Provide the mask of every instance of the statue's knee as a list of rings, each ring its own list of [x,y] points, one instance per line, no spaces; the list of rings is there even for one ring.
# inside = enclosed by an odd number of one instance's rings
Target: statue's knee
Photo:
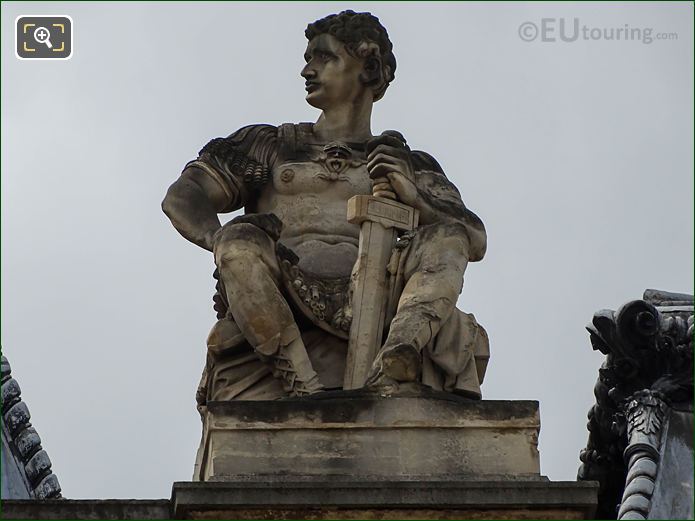
[[[468,262],[469,254],[469,242],[467,236],[459,235],[461,236],[446,236],[436,245],[437,251],[446,256],[447,260],[453,260],[456,265],[463,266],[464,270]]]
[[[448,223],[444,224],[427,225],[418,229],[414,242],[411,246],[406,265],[406,273],[410,274],[420,271],[428,273],[454,273],[462,277],[468,263],[469,253],[469,242],[465,230]]]
[[[220,270],[229,271],[229,270],[238,271],[243,271],[256,264],[263,262],[263,254],[252,244],[245,243],[242,241],[230,241],[219,247],[215,257],[216,264]]]
[[[424,247],[434,253],[443,252],[467,258],[469,257],[468,250],[469,241],[467,231],[464,225],[456,222],[452,223],[447,222],[427,226],[422,238]]]
[[[227,223],[220,232],[215,244],[215,262],[220,270],[243,270],[257,263],[264,262],[265,257],[273,250],[273,242],[264,231],[250,223]]]
[[[244,223],[228,222],[217,233],[217,244],[225,244],[229,242],[240,241],[248,241],[258,243],[270,240],[268,236],[264,231],[253,224],[249,223]]]

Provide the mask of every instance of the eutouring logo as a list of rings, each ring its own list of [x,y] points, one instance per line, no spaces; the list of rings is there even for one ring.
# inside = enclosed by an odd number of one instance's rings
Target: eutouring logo
[[[583,23],[576,17],[571,19],[563,18],[543,18],[536,22],[527,21],[522,23],[518,28],[518,34],[520,39],[527,42],[537,41],[547,43],[561,42],[568,43],[579,41],[610,41],[639,42],[649,45],[655,41],[668,40],[677,40],[679,35],[675,32],[655,32],[652,27],[637,27],[626,24],[619,26],[605,27],[591,26]]]

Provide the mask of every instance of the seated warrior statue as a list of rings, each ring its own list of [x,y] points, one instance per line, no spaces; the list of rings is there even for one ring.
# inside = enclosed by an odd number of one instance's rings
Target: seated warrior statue
[[[208,401],[274,399],[342,388],[351,319],[352,272],[358,257],[359,226],[346,220],[347,201],[355,195],[372,195],[399,201],[419,210],[419,227],[398,237],[387,270],[389,301],[382,348],[378,351],[366,384],[377,387],[412,382],[478,399],[489,354],[486,334],[472,316],[455,308],[467,263],[481,260],[486,250],[486,234],[482,221],[464,206],[459,193],[432,155],[410,149],[402,135],[392,130],[373,137],[370,124],[373,103],[382,98],[395,73],[396,63],[387,31],[372,14],[346,11],[317,20],[306,28],[307,46],[301,75],[306,81],[306,101],[322,112],[316,123],[247,126],[226,137],[210,140],[169,189],[161,206],[175,227],[187,240],[215,254],[217,292],[214,298],[218,319],[208,338],[208,358],[197,396],[201,411]],[[221,226],[218,215],[243,208],[245,213]]]

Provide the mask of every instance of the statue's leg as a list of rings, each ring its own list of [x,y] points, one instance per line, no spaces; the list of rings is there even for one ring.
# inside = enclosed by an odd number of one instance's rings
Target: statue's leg
[[[388,336],[374,363],[371,382],[383,376],[402,382],[418,380],[421,363],[421,351],[436,335],[455,307],[457,299],[463,287],[463,277],[468,261],[468,238],[462,225],[446,223],[420,226],[412,240],[403,266],[405,285],[400,297],[395,315],[390,324]]]
[[[280,271],[276,255],[275,241],[260,227],[248,222],[229,222],[220,231],[214,247],[215,260],[231,314],[247,340],[260,356],[271,361],[274,375],[282,379],[286,390],[293,394],[309,394],[323,389],[312,367],[291,310],[280,290]]]

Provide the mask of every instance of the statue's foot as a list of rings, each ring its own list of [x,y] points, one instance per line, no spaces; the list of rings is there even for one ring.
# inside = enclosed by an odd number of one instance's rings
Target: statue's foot
[[[367,386],[374,386],[381,382],[387,382],[391,381],[400,382],[413,382],[417,381],[421,368],[421,354],[415,347],[409,344],[397,344],[397,345],[383,349],[379,354],[373,365],[372,371],[367,380]]]
[[[398,393],[400,387],[400,383],[391,378],[380,373],[378,373],[370,377],[365,384],[365,389],[383,396],[389,396]]]
[[[320,381],[317,374],[312,371],[314,375],[304,381],[300,380],[299,378],[295,378],[292,384],[292,390],[290,395],[294,397],[301,397],[324,391],[324,386]]]

